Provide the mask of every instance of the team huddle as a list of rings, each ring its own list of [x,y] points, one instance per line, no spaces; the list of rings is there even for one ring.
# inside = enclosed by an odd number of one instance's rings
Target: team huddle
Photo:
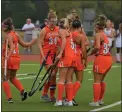
[[[87,65],[88,64],[87,59],[89,55],[95,55],[96,57],[94,61],[93,68],[94,77],[93,90],[94,94],[93,101],[88,105],[93,106],[99,106],[103,104],[103,100],[106,86],[104,79],[106,75],[110,69],[112,65],[112,57],[110,53],[109,46],[109,41],[105,33],[104,34],[104,29],[106,25],[107,18],[103,15],[99,15],[94,23],[94,29],[95,33],[93,49],[88,51],[89,41],[83,29],[80,21],[78,16],[70,14],[66,17],[60,19],[58,27],[56,24],[57,22],[57,16],[55,12],[51,10],[48,15],[48,24],[42,29],[40,33],[40,37],[37,41],[38,41],[38,45],[40,52],[40,65],[42,65],[42,62],[45,60],[44,66],[47,71],[54,62],[58,61],[56,67],[53,71],[49,80],[44,85],[42,94],[41,99],[51,102],[55,102],[54,106],[78,106],[75,100],[77,93],[81,87],[83,78],[83,72]],[[29,47],[35,44],[35,39],[28,43],[22,41],[18,34],[14,30],[13,24],[11,18],[7,18],[9,19],[4,20],[2,24],[2,30],[6,33],[4,45],[2,51],[2,83],[5,94],[9,103],[13,103],[10,87],[8,80],[20,91],[22,100],[23,101],[27,99],[27,93],[21,83],[16,77],[16,73],[19,68],[20,64],[20,59],[18,45],[19,44],[24,47]],[[59,74],[59,79],[56,84],[56,77],[57,71]],[[73,83],[73,76],[75,73],[76,79]],[[55,98],[55,91],[57,88],[57,98]],[[47,58],[44,57],[48,54]],[[47,94],[50,89],[49,95]],[[65,91],[65,97],[63,95]]]

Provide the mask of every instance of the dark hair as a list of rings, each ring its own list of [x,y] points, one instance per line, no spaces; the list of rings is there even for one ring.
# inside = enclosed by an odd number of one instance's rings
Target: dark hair
[[[81,22],[80,21],[76,19],[77,20],[73,20],[72,25],[73,28],[80,28],[81,26]]]
[[[6,32],[7,31],[11,31],[13,28],[13,22],[11,18],[10,17],[8,18],[3,21],[3,26],[4,24],[7,28]]]
[[[95,19],[94,26],[96,26],[97,25],[99,29],[104,29],[105,28],[107,19],[105,15],[101,14],[101,16],[100,14],[96,20]]]

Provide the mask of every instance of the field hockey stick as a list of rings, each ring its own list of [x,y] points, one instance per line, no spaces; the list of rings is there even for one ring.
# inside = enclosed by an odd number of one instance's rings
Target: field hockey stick
[[[43,81],[49,72],[51,68],[52,67],[50,67],[45,74],[41,80],[36,87],[29,92],[28,95],[31,96],[36,92],[40,85]]]
[[[29,95],[30,96],[33,90],[35,84],[40,73],[41,72],[46,61],[44,60],[42,64],[36,77],[31,88],[31,92],[30,90]],[[50,51],[49,51],[46,56],[45,58],[46,60],[48,56],[50,52]]]
[[[51,69],[50,74],[48,70],[48,72],[49,74],[47,78],[40,88],[39,91],[41,91],[44,86],[47,82],[48,81],[50,80],[51,75],[53,71],[56,67],[58,63],[59,60],[57,60],[57,62],[56,60],[52,66],[50,66],[50,71]]]
[[[6,45],[5,58],[5,62],[4,75],[4,79],[7,80],[6,78],[7,74],[7,58],[6,60],[8,49],[8,38],[6,41]]]
[[[94,49],[94,46],[93,46],[89,48],[88,48],[86,52],[88,53],[93,47]]]
[[[53,59],[53,64],[55,62],[56,54],[56,52]],[[46,83],[45,81],[45,84],[49,82],[49,81],[48,79]],[[52,73],[52,72],[51,71],[51,73]],[[49,79],[50,79],[50,78],[49,77]]]

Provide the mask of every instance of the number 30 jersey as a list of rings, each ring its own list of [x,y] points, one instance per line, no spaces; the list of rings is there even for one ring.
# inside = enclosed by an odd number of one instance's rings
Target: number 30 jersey
[[[102,32],[103,37],[103,41],[101,43],[100,48],[98,52],[98,55],[110,55],[110,50],[109,52],[110,47],[109,46],[109,42],[107,36],[103,33]]]
[[[45,27],[46,33],[44,40],[43,49],[45,52],[51,51],[51,53],[55,53],[56,52],[58,47],[57,42],[58,38],[59,34],[58,36],[59,28],[57,26],[53,28],[55,29],[51,30],[48,26]]]

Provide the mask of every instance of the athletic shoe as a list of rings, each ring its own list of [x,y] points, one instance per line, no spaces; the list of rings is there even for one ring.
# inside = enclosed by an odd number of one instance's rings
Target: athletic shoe
[[[67,106],[73,106],[73,102],[72,101],[68,101],[70,102],[67,102]]]
[[[13,102],[12,98],[9,98],[9,100],[8,98],[6,102],[10,103],[14,103]]]
[[[100,100],[98,101],[99,105],[103,105],[104,104],[103,100]]]
[[[51,97],[49,101],[52,102],[56,102],[56,98],[54,96],[52,99]]]
[[[60,100],[61,101],[56,101],[56,104],[55,102],[54,106],[62,106],[62,101]]]
[[[68,100],[64,98],[63,99],[62,104],[65,106],[67,106]]]
[[[41,95],[41,99],[46,101],[50,101],[50,99],[48,95],[46,94],[42,96]]]
[[[21,100],[23,101],[27,99],[27,92],[23,90],[22,92],[21,90]]]
[[[75,99],[72,100],[73,106],[78,106],[78,105],[75,100]]]
[[[91,106],[100,106],[98,102],[92,102],[88,104]]]

